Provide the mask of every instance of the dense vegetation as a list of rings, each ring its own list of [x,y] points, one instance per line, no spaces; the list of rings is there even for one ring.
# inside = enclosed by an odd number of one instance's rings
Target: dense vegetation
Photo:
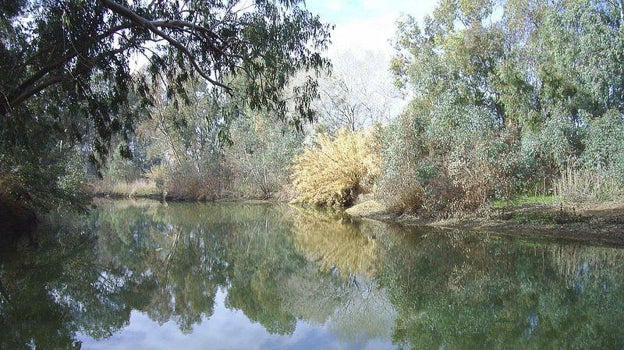
[[[615,196],[624,184],[623,162],[624,90],[624,3],[615,1],[464,1],[443,0],[422,26],[409,17],[399,23],[396,46],[399,52],[392,65],[400,84],[413,96],[410,106],[388,129],[388,140],[384,158],[387,171],[384,181],[391,184],[407,179],[424,187],[423,206],[436,211],[451,211],[478,207],[490,199],[530,193],[551,193],[556,189],[560,195]],[[577,188],[582,182],[595,184],[593,189]]]
[[[419,22],[408,16],[397,22],[396,52],[390,68],[409,104],[396,118],[388,119],[390,93],[372,73],[351,74],[337,63],[333,74],[315,81],[315,73],[329,65],[318,53],[328,44],[329,27],[301,7],[298,1],[257,1],[252,9],[243,11],[228,2],[147,3],[102,1],[94,2],[43,2],[41,7],[27,1],[13,1],[2,7],[2,49],[0,123],[0,191],[20,200],[26,192],[34,206],[49,208],[61,200],[75,204],[94,182],[96,192],[104,194],[163,196],[176,199],[261,198],[297,199],[311,204],[341,206],[353,205],[361,193],[371,193],[394,211],[442,215],[481,208],[492,200],[528,194],[556,194],[567,200],[602,200],[614,198],[624,189],[624,2],[607,0],[518,1],[514,0],[440,1],[432,15]],[[348,65],[369,68],[370,57],[346,60]],[[139,70],[130,63],[142,54],[148,66]],[[52,57],[50,65],[40,57]]]
[[[10,0],[0,6],[0,189],[6,196],[21,199],[27,192],[34,206],[49,209],[57,204],[78,201],[76,194],[85,192],[83,175],[93,174],[102,169],[111,148],[126,158],[145,150],[135,148],[135,136],[158,123],[161,130],[183,138],[183,128],[201,118],[206,122],[201,131],[210,130],[210,135],[201,135],[201,142],[215,143],[214,136],[227,141],[223,127],[236,117],[249,111],[271,110],[271,118],[300,130],[303,122],[313,118],[312,101],[317,94],[316,72],[330,65],[319,53],[328,45],[329,27],[303,8],[300,1],[256,1],[251,4],[244,1],[78,1],[74,0],[46,1]],[[187,105],[198,114],[194,115],[173,112],[165,107]],[[201,89],[185,89],[196,79],[201,79]],[[299,79],[293,82],[296,73]]]

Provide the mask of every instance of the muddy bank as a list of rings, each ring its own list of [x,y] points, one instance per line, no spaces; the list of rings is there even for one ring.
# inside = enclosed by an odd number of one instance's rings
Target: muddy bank
[[[435,218],[406,215],[397,216],[387,212],[382,205],[373,201],[368,201],[355,206],[345,211],[351,216],[357,218],[364,218],[410,225],[432,226],[449,229],[459,229],[522,237],[529,237],[550,240],[569,240],[596,245],[603,245],[624,247],[624,202],[618,202],[587,204],[572,204],[532,205],[486,210],[478,214],[466,214],[453,218],[440,220]]]

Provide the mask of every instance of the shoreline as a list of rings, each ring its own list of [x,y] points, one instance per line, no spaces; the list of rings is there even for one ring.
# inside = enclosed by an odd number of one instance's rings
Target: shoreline
[[[523,237],[544,240],[562,240],[587,244],[616,247],[624,247],[624,202],[568,205],[564,206],[560,204],[544,205],[528,205],[491,212],[485,215],[470,214],[447,219],[424,218],[413,215],[393,215],[386,212],[377,204],[373,205],[369,201],[357,205],[345,211],[354,219],[367,219],[410,226],[427,226],[450,230],[465,230],[516,237]],[[377,210],[366,210],[374,207]]]
[[[447,219],[425,218],[414,215],[396,215],[389,213],[384,206],[370,199],[345,210],[345,213],[354,219],[364,219],[408,226],[426,226],[449,230],[465,230],[516,237],[523,237],[544,240],[564,240],[577,243],[619,247],[624,247],[624,202],[615,202],[584,204],[536,204],[508,207],[492,210],[483,214],[470,213]],[[277,199],[228,198],[209,200],[192,200],[180,198],[166,198],[165,202],[234,203],[284,203]],[[135,200],[142,199],[160,201],[164,199],[160,196],[147,196],[143,195],[127,196],[97,194],[93,199],[120,200]]]

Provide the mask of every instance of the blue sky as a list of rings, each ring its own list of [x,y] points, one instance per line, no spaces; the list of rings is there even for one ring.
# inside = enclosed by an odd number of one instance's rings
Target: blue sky
[[[437,2],[434,0],[418,0],[414,1],[396,0],[387,0],[383,1],[375,0],[307,0],[306,4],[309,10],[320,14],[328,21],[335,23],[342,23],[358,19],[361,20],[370,19],[385,15],[397,15],[403,13],[411,14],[420,17],[425,14],[430,12]]]
[[[332,36],[332,40],[334,44],[330,54],[336,51],[356,51],[360,49],[387,52],[391,55],[391,47],[388,41],[394,36],[395,22],[402,14],[410,14],[421,20],[427,14],[431,13],[438,0],[387,0],[383,1],[375,0],[307,0],[306,5],[311,12],[319,14],[324,21],[335,24],[336,28]]]

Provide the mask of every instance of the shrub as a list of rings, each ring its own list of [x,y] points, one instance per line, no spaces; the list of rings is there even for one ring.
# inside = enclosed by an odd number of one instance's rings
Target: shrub
[[[232,188],[238,195],[248,198],[259,198],[264,199],[288,196],[286,186],[291,178],[290,167],[293,157],[302,149],[303,134],[295,131],[289,126],[263,114],[252,114],[244,118],[235,121],[231,127],[230,132],[233,143],[230,147],[225,149],[225,158],[227,163],[232,171]]]
[[[445,216],[454,211],[478,208],[495,195],[507,196],[511,190],[512,176],[517,167],[517,161],[513,154],[517,138],[515,134],[503,132],[483,108],[461,108],[448,103],[441,103],[430,116],[416,107],[409,110],[394,123],[387,127],[385,148],[383,154],[383,178],[380,184],[379,196],[385,204],[395,212],[400,213],[421,211],[422,213]]]
[[[184,164],[180,167],[169,168],[163,165],[153,166],[147,176],[162,195],[168,198],[178,200],[215,200],[224,197],[229,186],[229,180],[231,177],[229,170],[221,164],[207,165],[200,172],[195,167]]]
[[[589,131],[584,152],[582,157],[586,166],[597,171],[603,172],[615,178],[622,184],[624,184],[624,116],[618,110],[609,110],[602,116],[593,120],[590,124]]]
[[[569,166],[561,175],[554,185],[555,194],[559,196],[563,201],[570,202],[578,202],[602,200],[610,200],[619,198],[624,190],[617,179],[607,173],[589,169],[576,169]]]
[[[130,198],[139,197],[157,197],[161,195],[161,189],[158,188],[155,182],[147,179],[138,179],[130,182],[105,180],[95,183],[93,190],[94,194],[99,195],[107,195],[117,197],[126,197]]]
[[[307,149],[300,155],[295,157],[293,169],[293,185],[298,195],[294,202],[302,202],[317,205],[344,207],[350,206],[360,193],[366,193],[370,192],[376,179],[380,175],[379,159],[373,138],[369,134],[349,132],[341,129],[333,140],[328,134],[320,134],[312,148]]]
[[[425,122],[423,118],[409,117],[407,112],[385,128],[383,137],[384,141],[382,152],[382,162],[383,173],[376,196],[387,206],[389,210],[397,214],[412,213],[421,208],[424,200],[423,180],[427,177],[427,167],[421,167],[421,162],[426,152],[423,135],[425,126]],[[419,106],[409,106],[413,109]]]
[[[389,210],[390,211],[399,214],[412,212],[419,208],[423,205],[424,191],[417,178],[414,174],[407,171],[402,171],[400,176],[388,177],[383,184],[383,193],[388,194],[383,196],[382,200]]]

